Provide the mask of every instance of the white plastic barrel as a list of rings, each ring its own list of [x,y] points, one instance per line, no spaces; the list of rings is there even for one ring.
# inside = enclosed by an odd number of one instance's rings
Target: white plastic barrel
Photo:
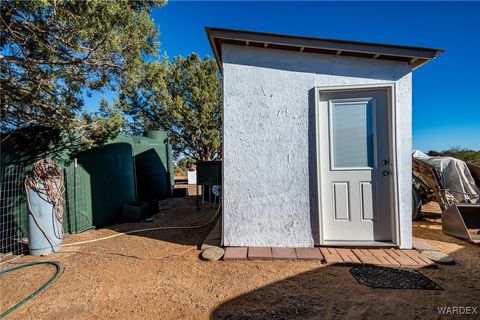
[[[63,238],[63,227],[61,222],[56,219],[53,209],[53,205],[48,200],[47,196],[36,191],[28,186],[28,191],[29,207],[27,204],[28,212],[28,243],[30,254],[34,256],[39,256],[41,255],[59,251]]]

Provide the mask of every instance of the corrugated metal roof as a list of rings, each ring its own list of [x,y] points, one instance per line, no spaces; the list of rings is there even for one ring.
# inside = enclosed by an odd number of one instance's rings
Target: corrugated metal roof
[[[372,59],[400,61],[407,62],[415,69],[433,59],[445,50],[439,49],[399,45],[331,39],[308,37],[250,31],[228,29],[220,28],[206,27],[205,29],[211,46],[220,69],[222,68],[222,55],[221,57],[222,44],[230,44],[244,46],[251,46],[283,50],[327,54],[339,56],[351,56]]]

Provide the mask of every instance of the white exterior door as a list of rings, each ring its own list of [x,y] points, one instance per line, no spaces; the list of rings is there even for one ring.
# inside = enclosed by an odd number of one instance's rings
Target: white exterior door
[[[319,92],[318,108],[317,112],[319,145],[317,150],[320,164],[319,176],[320,182],[320,197],[322,234],[323,244],[356,245],[360,244],[391,243],[393,238],[393,219],[391,163],[391,148],[389,112],[389,94],[387,90],[374,89],[353,91]]]

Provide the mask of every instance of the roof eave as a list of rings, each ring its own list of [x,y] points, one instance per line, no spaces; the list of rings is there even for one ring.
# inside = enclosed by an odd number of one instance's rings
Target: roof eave
[[[220,70],[222,70],[221,46],[223,42],[227,42],[231,44],[247,46],[251,43],[263,47],[274,46],[278,49],[304,51],[333,54],[338,55],[350,55],[373,59],[396,60],[407,62],[415,69],[432,60],[439,54],[445,51],[438,49],[397,45],[362,42],[320,38],[305,37],[248,31],[206,27],[205,28],[213,52]]]
[[[223,72],[222,64],[222,60],[218,52],[216,44],[215,46],[213,35],[211,31],[215,28],[207,27],[205,27],[205,32],[206,30],[207,35],[212,51],[213,52],[218,66],[220,71]]]

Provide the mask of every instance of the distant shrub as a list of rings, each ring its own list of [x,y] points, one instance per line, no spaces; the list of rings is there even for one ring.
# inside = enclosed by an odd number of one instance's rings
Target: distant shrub
[[[175,168],[174,169],[175,175],[179,176],[182,175],[186,175],[190,168],[194,168],[193,167],[196,163],[197,160],[196,160],[192,158],[182,158],[175,164]]]

